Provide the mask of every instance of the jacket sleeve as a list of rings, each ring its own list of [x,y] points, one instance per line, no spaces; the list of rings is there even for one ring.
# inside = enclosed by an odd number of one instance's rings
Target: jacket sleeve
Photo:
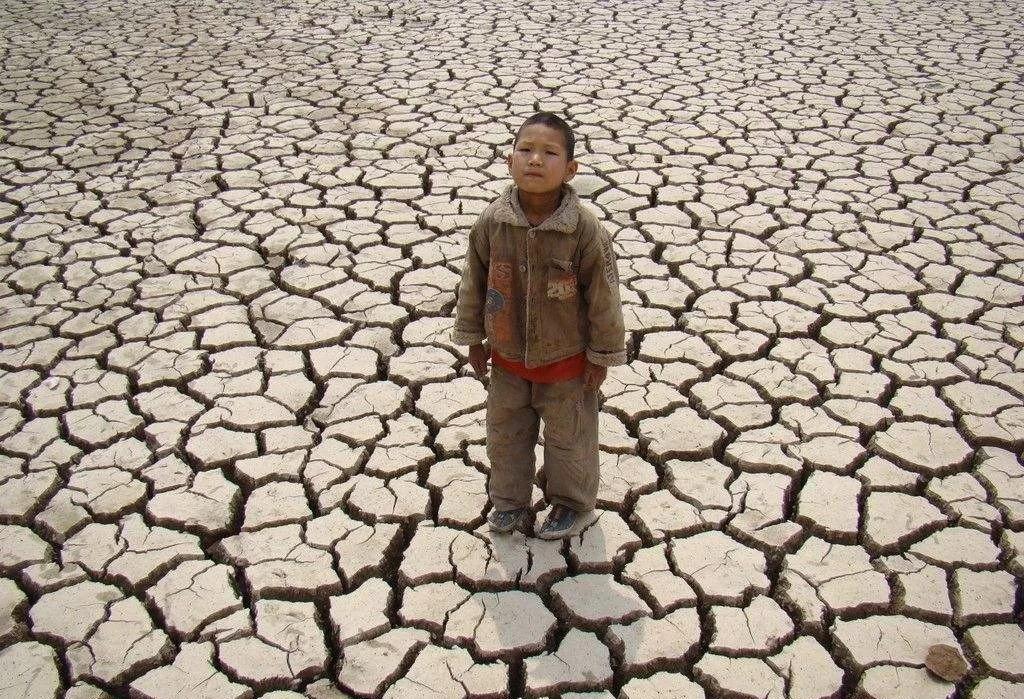
[[[465,259],[457,297],[456,315],[452,338],[453,343],[459,345],[472,345],[482,343],[486,337],[484,326],[484,308],[486,299],[489,253],[489,242],[478,221],[470,231]]]
[[[586,352],[587,358],[591,363],[604,366],[620,365],[626,363],[625,333],[619,289],[619,279],[616,260],[610,235],[599,223],[593,222],[596,230],[585,242],[581,250],[580,269],[580,279],[584,298],[587,303],[587,316],[589,327],[589,338]]]

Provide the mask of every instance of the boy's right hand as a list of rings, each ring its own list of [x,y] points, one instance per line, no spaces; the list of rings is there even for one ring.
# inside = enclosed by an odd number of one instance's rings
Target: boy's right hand
[[[482,344],[476,344],[469,347],[469,361],[478,378],[486,376],[488,369],[489,352],[487,347]]]

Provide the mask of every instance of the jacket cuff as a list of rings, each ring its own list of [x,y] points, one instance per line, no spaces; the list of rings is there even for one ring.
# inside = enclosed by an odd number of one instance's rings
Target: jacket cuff
[[[626,364],[626,350],[614,352],[598,352],[588,348],[586,351],[587,360],[593,364],[608,367],[618,365]]]
[[[470,346],[483,343],[486,338],[486,334],[476,331],[468,331],[455,328],[452,332],[451,339],[452,343],[456,345]]]

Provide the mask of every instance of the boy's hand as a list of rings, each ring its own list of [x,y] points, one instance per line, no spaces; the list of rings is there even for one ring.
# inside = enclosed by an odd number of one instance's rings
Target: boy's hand
[[[478,378],[486,376],[488,369],[489,350],[482,344],[476,344],[469,347],[469,361],[474,371]]]
[[[594,364],[588,360],[585,367],[583,375],[583,383],[585,388],[589,390],[597,391],[607,376],[607,367]]]

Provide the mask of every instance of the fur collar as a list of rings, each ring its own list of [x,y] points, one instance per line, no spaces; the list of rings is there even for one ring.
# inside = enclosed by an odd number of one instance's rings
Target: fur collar
[[[562,201],[554,213],[536,228],[540,230],[550,230],[567,234],[571,234],[576,231],[579,220],[579,199],[574,189],[568,184],[564,184]],[[509,185],[495,202],[494,217],[499,222],[527,228],[532,227],[529,223],[519,204],[516,185]]]

